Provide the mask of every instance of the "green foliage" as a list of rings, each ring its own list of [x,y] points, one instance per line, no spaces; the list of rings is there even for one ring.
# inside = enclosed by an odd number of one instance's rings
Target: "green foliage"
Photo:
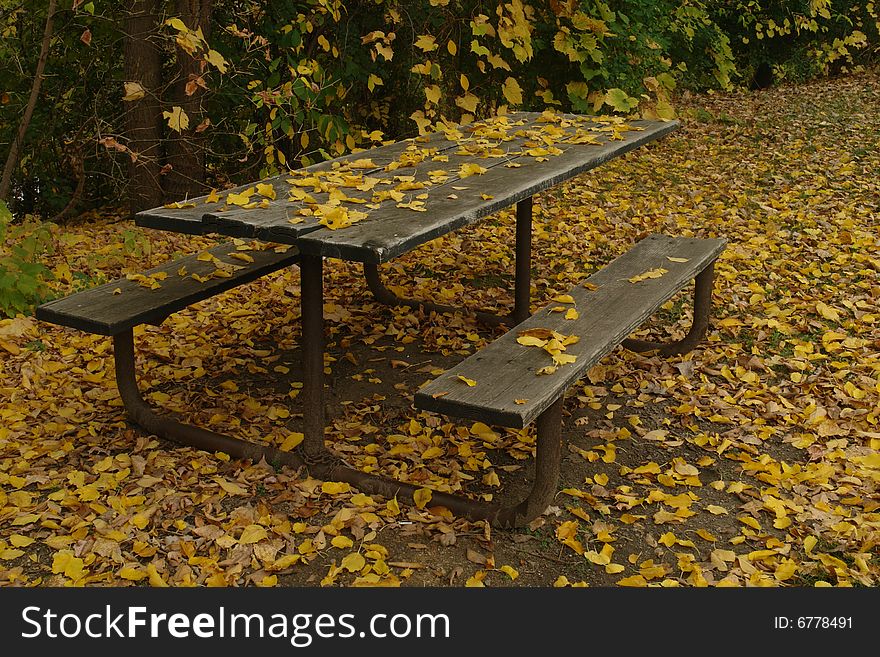
[[[817,76],[851,71],[877,55],[880,32],[880,8],[875,1],[855,2],[851,0],[739,0],[729,3],[718,3],[712,16],[725,32],[730,35],[736,61],[746,74],[751,74],[761,63],[771,66],[777,79],[800,81]]]
[[[52,249],[51,223],[39,222],[30,216],[21,224],[12,224],[12,216],[4,202],[0,200],[0,316],[12,317],[19,313],[30,314],[34,305],[44,300],[48,293],[46,282],[51,276],[51,272],[39,262],[40,258]]]
[[[878,3],[866,0],[480,0],[320,0],[213,0],[212,27],[203,34],[175,16],[175,1],[163,1],[164,19],[151,38],[165,60],[165,90],[174,86],[174,62],[181,47],[202,63],[200,77],[188,83],[209,90],[201,101],[205,116],[191,117],[166,99],[162,106],[164,136],[198,135],[215,185],[264,176],[443,124],[515,109],[637,113],[647,118],[673,118],[673,95],[678,89],[725,89],[749,83],[759,65],[770,66],[776,79],[798,79],[850,70],[878,53]],[[25,143],[10,203],[17,214],[53,215],[69,201],[81,169],[87,177],[86,202],[96,204],[119,199],[132,153],[126,148],[126,113],[132,105],[123,84],[124,3],[61,1],[43,89]],[[10,143],[27,100],[46,16],[45,2],[31,8],[21,0],[0,0],[0,153]]]

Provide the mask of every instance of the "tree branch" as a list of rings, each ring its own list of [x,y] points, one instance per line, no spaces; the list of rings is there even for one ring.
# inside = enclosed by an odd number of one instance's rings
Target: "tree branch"
[[[54,27],[54,19],[56,14],[57,0],[50,0],[41,48],[29,99],[16,136],[11,145],[0,181],[0,199],[7,199],[13,172],[17,165],[21,148],[24,142],[25,135],[34,111],[43,79]]]

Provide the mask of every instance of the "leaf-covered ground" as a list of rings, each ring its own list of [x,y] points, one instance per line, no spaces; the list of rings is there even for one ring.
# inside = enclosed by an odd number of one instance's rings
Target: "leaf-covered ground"
[[[568,442],[559,494],[550,510],[525,530],[501,531],[368,496],[341,485],[180,447],[146,435],[127,423],[114,383],[110,340],[21,318],[0,323],[0,583],[7,585],[391,585],[874,586],[880,576],[880,496],[880,181],[880,81],[876,74],[749,94],[689,98],[684,104],[684,130],[536,199],[533,303],[540,306],[651,232],[726,237],[730,242],[716,269],[713,324],[707,343],[685,357],[662,359],[617,350],[568,392],[564,433]],[[464,315],[429,315],[374,304],[354,265],[332,262],[327,280],[329,444],[353,464],[421,484],[487,496],[517,495],[529,479],[534,430],[504,431],[413,411],[412,393],[496,335]],[[298,272],[294,268],[212,299],[137,333],[142,390],[150,401],[215,430],[288,447],[299,440]],[[512,215],[507,215],[432,243],[386,268],[389,282],[404,292],[477,307],[508,307],[512,282]],[[59,295],[206,247],[210,240],[135,229],[111,216],[90,216],[59,233],[52,265]],[[689,295],[675,297],[647,328],[653,336],[679,335],[689,326]]]

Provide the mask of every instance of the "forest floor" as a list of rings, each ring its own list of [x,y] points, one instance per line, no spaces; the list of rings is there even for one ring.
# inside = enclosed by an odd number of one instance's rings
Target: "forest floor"
[[[524,530],[502,530],[449,517],[438,508],[420,510],[286,470],[184,448],[142,433],[127,421],[114,382],[110,340],[24,318],[0,321],[0,585],[525,586],[876,586],[880,577],[880,168],[880,77],[870,74],[758,92],[685,97],[679,107],[684,129],[535,199],[533,308],[538,308],[650,232],[729,239],[717,267],[712,326],[707,341],[687,356],[663,359],[616,350],[569,391],[565,404],[565,450],[558,496],[548,511]],[[521,491],[531,474],[534,430],[502,430],[415,411],[411,399],[418,387],[498,335],[463,314],[435,315],[374,303],[355,265],[331,261],[326,286],[329,446],[358,466],[419,483],[504,499]],[[211,299],[135,334],[145,398],[196,424],[258,442],[291,446],[299,428],[299,275],[295,267]],[[503,308],[511,305],[513,217],[510,212],[431,243],[385,267],[388,282],[409,294],[474,307]],[[57,230],[51,266],[59,296],[205,248],[212,240],[140,229],[110,212],[85,215]],[[681,335],[690,324],[690,295],[680,293],[645,328],[653,336]]]

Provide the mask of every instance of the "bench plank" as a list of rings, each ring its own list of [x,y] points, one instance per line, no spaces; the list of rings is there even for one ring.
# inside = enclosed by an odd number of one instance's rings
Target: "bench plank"
[[[194,254],[167,262],[146,272],[147,277],[160,272],[168,275],[158,283],[162,286],[157,289],[150,289],[126,278],[120,279],[43,304],[36,309],[36,319],[111,337],[143,323],[159,324],[170,314],[181,310],[194,303],[298,262],[299,254],[296,248],[285,246],[283,252],[276,252],[275,248],[262,249],[263,244],[241,241],[250,250],[241,250],[232,242],[221,244],[206,251],[222,262],[236,267],[229,277],[217,277],[201,282],[193,278],[192,273],[205,278],[218,268],[212,261],[198,259],[200,254]],[[228,254],[238,252],[254,259],[249,263]],[[183,276],[179,275],[182,267],[186,269]]]
[[[521,429],[531,422],[591,367],[638,327],[666,301],[681,289],[720,254],[726,242],[720,239],[673,238],[663,235],[651,235],[587,279],[595,290],[579,285],[569,292],[576,304],[552,302],[509,332],[422,388],[415,396],[416,408]],[[537,375],[537,370],[552,364],[551,356],[541,348],[521,345],[515,341],[523,331],[538,328],[552,329],[561,334],[579,336],[580,341],[569,346],[564,353],[577,356],[577,361],[559,367],[552,375]],[[633,283],[627,280],[660,267],[668,271],[661,276]],[[579,312],[579,319],[565,320],[565,312],[551,312],[557,306],[573,307]],[[459,376],[476,381],[476,386],[469,387]],[[681,262],[670,261],[670,257],[687,261]]]

